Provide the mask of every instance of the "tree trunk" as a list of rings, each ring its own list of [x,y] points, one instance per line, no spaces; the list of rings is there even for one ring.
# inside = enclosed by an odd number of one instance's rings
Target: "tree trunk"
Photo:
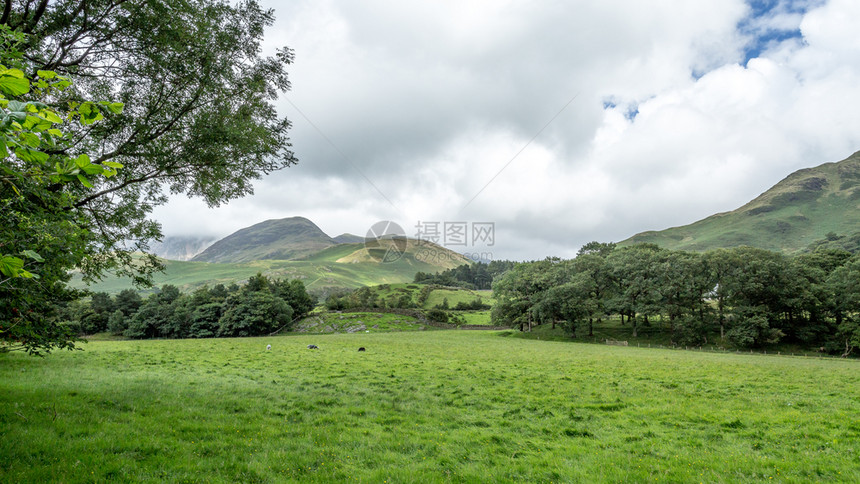
[[[633,339],[638,337],[637,332],[637,327],[635,314],[630,320],[630,321],[632,325],[632,335]]]
[[[591,318],[589,318],[589,332],[588,336],[591,337],[593,337],[594,336],[593,331],[593,319]]]
[[[720,327],[720,335],[721,341],[725,341],[725,326],[724,322],[723,303],[722,299],[719,299],[718,304],[719,323]]]

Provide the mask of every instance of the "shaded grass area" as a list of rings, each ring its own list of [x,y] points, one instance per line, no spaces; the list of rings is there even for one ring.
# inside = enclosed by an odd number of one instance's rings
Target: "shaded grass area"
[[[485,310],[481,311],[459,311],[450,313],[463,317],[464,324],[471,325],[492,325],[491,316],[491,310]]]
[[[286,336],[242,339],[92,342],[83,351],[55,354],[43,359],[0,354],[0,482],[92,482],[112,480],[162,482],[487,482],[639,482],[860,481],[860,373],[856,362],[707,354],[549,342],[502,337],[510,332],[435,331],[431,332]],[[304,349],[311,342],[321,348],[315,351]]]
[[[727,340],[721,340],[717,330],[707,335],[707,341],[699,345],[687,345],[681,342],[678,334],[674,339],[668,327],[668,322],[661,321],[659,316],[653,318],[647,327],[640,320],[637,330],[637,338],[632,337],[632,325],[628,322],[622,324],[618,315],[594,321],[593,336],[588,336],[587,328],[579,328],[575,338],[558,323],[554,330],[551,324],[546,323],[532,327],[531,331],[525,330],[521,333],[516,326],[514,333],[517,338],[551,341],[604,344],[606,340],[622,342],[626,341],[631,346],[662,348],[670,348],[712,351],[750,353],[750,348],[740,349]],[[753,354],[770,354],[824,357],[839,357],[840,353],[830,354],[818,352],[814,349],[794,343],[781,342],[751,349]],[[852,357],[857,357],[856,351]]]
[[[314,313],[298,322],[295,329],[299,332],[316,333],[342,333],[362,331],[366,332],[389,331],[416,331],[428,329],[433,329],[422,322],[411,316],[398,314],[365,312],[333,312],[321,311]]]
[[[424,309],[429,309],[441,304],[446,298],[450,308],[454,308],[459,302],[470,303],[480,298],[484,304],[492,305],[496,301],[486,293],[491,291],[477,291],[465,289],[453,289],[439,288],[432,291],[423,306]]]

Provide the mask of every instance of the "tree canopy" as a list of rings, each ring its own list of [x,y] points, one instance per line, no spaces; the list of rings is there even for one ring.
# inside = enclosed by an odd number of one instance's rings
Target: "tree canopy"
[[[262,55],[261,42],[265,28],[273,23],[273,14],[252,0],[235,4],[214,0],[6,0],[0,19],[4,45],[0,85],[3,96],[3,134],[8,150],[1,151],[3,167],[0,201],[3,205],[0,245],[4,280],[0,285],[3,350],[23,348],[36,352],[69,342],[54,323],[52,305],[75,296],[64,285],[68,271],[76,267],[90,281],[109,271],[131,276],[143,285],[160,266],[155,256],[133,257],[134,252],[147,252],[150,241],[161,238],[161,228],[147,216],[172,193],[200,197],[212,206],[252,193],[254,179],[296,163],[287,134],[291,123],[274,109],[278,94],[289,89],[286,67],[293,61],[293,52],[285,47],[269,58]]]
[[[838,249],[825,248],[791,257],[780,253],[751,247],[713,250],[704,254],[663,249],[651,244],[616,247],[609,244],[592,243],[573,260],[550,259],[519,264],[496,279],[492,287],[497,301],[492,314],[495,325],[518,325],[523,330],[526,324],[559,323],[575,338],[586,328],[590,337],[594,320],[619,316],[623,325],[629,324],[631,338],[636,338],[642,326],[667,333],[674,344],[699,345],[712,342],[746,348],[783,343],[848,355],[860,344],[860,282],[860,256]]]

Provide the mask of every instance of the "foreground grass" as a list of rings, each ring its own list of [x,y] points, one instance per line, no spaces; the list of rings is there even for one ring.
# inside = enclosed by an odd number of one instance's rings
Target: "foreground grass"
[[[172,482],[436,482],[526,481],[531,482],[724,482],[773,480],[783,482],[860,482],[860,367],[857,362],[680,352],[503,338],[496,332],[438,331],[430,332],[325,335],[209,340],[91,342],[84,351],[55,354],[43,359],[0,354],[0,482],[165,481]],[[304,348],[309,343],[320,345],[316,352]]]

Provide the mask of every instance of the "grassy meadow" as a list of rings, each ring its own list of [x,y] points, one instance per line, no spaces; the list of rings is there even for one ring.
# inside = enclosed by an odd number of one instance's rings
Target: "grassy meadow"
[[[510,332],[430,331],[286,336],[237,339],[120,341],[95,341],[84,345],[84,351],[60,352],[41,359],[18,354],[0,355],[0,456],[0,482],[380,482],[850,482],[860,482],[860,367],[856,361],[702,353],[531,340],[510,337]],[[320,350],[305,349],[313,342]]]

